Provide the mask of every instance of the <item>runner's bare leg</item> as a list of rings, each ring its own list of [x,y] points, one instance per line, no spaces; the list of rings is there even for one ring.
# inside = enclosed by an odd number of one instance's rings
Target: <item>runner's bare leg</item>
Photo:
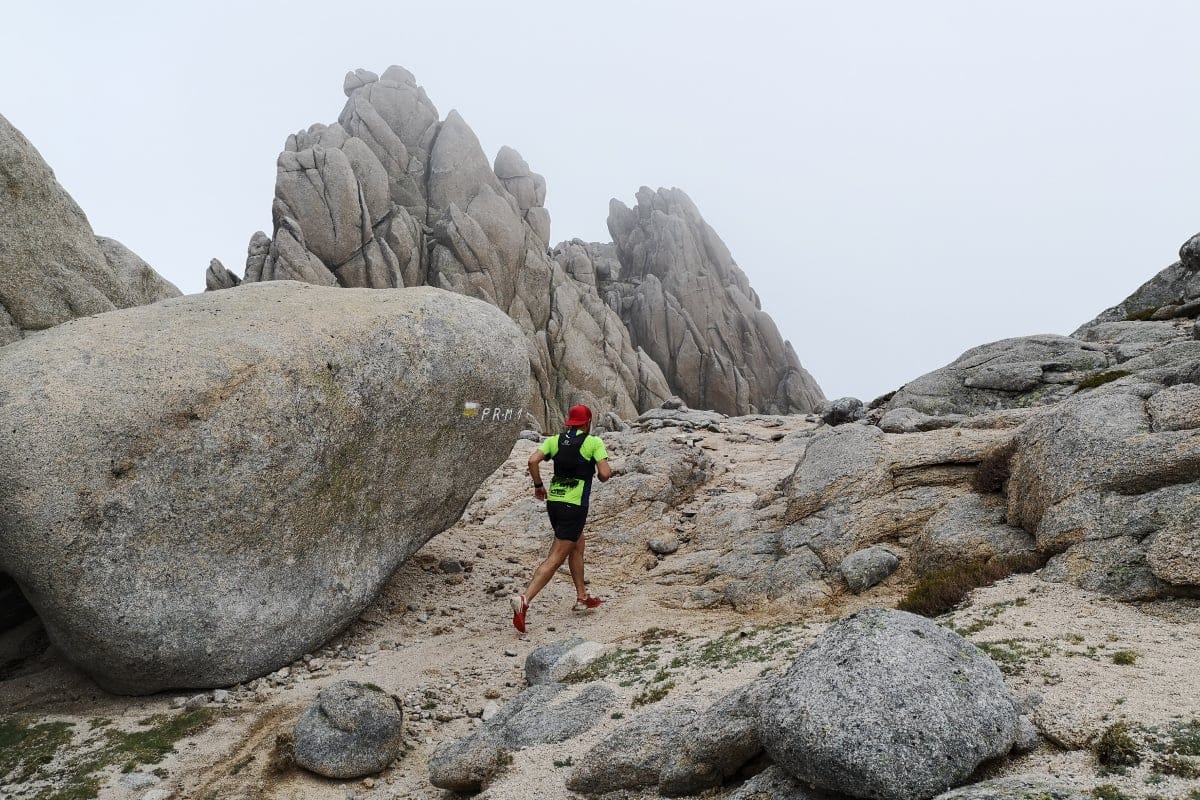
[[[577,600],[582,600],[586,598],[587,594],[586,584],[584,578],[584,563],[585,535],[581,534],[579,540],[573,544],[568,560],[568,564],[577,595]]]
[[[530,583],[524,595],[526,603],[532,603],[533,598],[544,588],[559,568],[569,557],[576,543],[555,538],[547,557],[535,570]]]

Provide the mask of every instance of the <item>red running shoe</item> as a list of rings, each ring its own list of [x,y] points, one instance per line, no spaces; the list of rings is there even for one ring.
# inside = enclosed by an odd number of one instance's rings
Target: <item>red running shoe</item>
[[[514,595],[510,597],[510,604],[513,610],[512,625],[521,633],[525,633],[526,629],[525,618],[529,605],[524,596],[525,595]]]
[[[600,606],[604,601],[600,598],[589,595],[581,599],[577,598],[572,610],[579,611],[590,609],[594,609]]]

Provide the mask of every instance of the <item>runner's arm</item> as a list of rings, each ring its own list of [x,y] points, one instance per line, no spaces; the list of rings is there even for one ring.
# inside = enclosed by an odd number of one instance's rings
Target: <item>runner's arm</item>
[[[607,459],[604,459],[597,462],[597,476],[601,482],[606,482],[612,477],[613,472]]]
[[[545,491],[540,474],[540,463],[545,460],[545,456],[540,449],[533,452],[528,460],[528,470],[533,482],[535,497],[540,500],[545,499]]]

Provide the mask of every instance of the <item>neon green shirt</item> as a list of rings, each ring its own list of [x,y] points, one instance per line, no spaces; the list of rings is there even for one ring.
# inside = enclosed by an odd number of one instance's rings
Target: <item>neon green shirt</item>
[[[547,495],[548,500],[584,506],[589,504],[591,479],[581,480],[555,478],[551,480]],[[580,455],[587,460],[597,463],[608,458],[606,447],[600,437],[587,435],[580,447]],[[555,435],[547,438],[539,447],[540,452],[548,458],[552,458],[558,451],[559,436]]]

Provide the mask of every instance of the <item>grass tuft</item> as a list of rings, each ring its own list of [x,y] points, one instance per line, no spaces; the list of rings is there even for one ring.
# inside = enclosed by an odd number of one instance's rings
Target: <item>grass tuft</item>
[[[666,697],[670,690],[676,686],[672,680],[667,682],[648,686],[632,700],[631,708],[638,708],[639,706],[648,705],[659,701]]]
[[[1139,749],[1130,732],[1129,725],[1124,721],[1115,723],[1107,728],[1097,743],[1095,750],[1099,763],[1106,767],[1130,767],[1141,763],[1142,757]]]
[[[1113,653],[1111,657],[1112,663],[1125,666],[1135,664],[1140,656],[1140,654],[1132,650],[1121,650]]]

